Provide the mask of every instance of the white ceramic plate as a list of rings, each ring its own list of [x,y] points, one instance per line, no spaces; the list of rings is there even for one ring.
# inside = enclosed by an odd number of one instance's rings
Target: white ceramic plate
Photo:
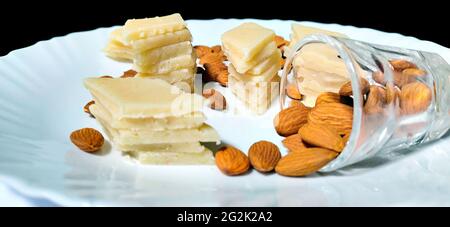
[[[8,184],[26,195],[46,197],[62,205],[147,205],[170,206],[284,206],[407,205],[450,205],[450,135],[437,142],[398,154],[393,160],[375,159],[329,174],[317,174],[307,178],[289,178],[274,174],[264,175],[254,171],[241,177],[227,177],[220,173],[215,166],[143,166],[124,160],[117,151],[107,146],[102,154],[94,155],[82,152],[72,145],[68,137],[73,130],[83,127],[101,128],[81,110],[83,105],[92,98],[82,85],[83,77],[104,75],[120,75],[129,65],[115,62],[105,57],[101,51],[112,28],[102,28],[93,31],[76,33],[37,43],[30,47],[14,51],[0,59],[0,181]],[[279,105],[275,105],[262,117],[235,116],[230,112],[226,113],[207,111],[210,124],[217,129],[223,140],[245,150],[256,140],[270,140],[281,146],[281,138],[272,129],[272,119]],[[381,44],[393,45],[436,52],[450,62],[450,50],[433,43],[399,35],[372,30],[332,24],[304,23],[310,25],[341,32],[355,39]],[[187,22],[194,38],[194,44],[219,45],[221,33],[245,21],[253,21],[275,30],[278,34],[288,38],[291,21],[233,20],[218,20],[205,21],[191,20]],[[233,97],[220,86],[232,107],[235,103]]]

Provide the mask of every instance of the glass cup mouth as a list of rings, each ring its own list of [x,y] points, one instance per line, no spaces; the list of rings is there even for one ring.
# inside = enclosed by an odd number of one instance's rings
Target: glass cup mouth
[[[308,44],[319,43],[326,44],[337,51],[340,57],[344,62],[350,79],[353,92],[353,104],[354,102],[352,129],[349,139],[343,151],[332,161],[319,170],[319,172],[330,172],[356,162],[352,157],[352,155],[356,148],[357,141],[361,133],[361,127],[363,123],[363,107],[364,98],[360,92],[360,84],[359,79],[360,77],[357,72],[356,60],[357,62],[364,61],[363,59],[358,58],[358,54],[353,54],[354,48],[350,49],[348,46],[353,47],[356,45],[365,45],[361,42],[344,38],[317,34],[312,35],[308,35],[294,45],[287,53],[285,64],[282,72],[280,84],[280,106],[281,110],[286,106],[286,88],[288,80],[288,77],[292,70],[294,58],[299,54],[301,49]],[[371,56],[380,60],[381,67],[385,69],[385,77],[386,81],[392,81],[393,74],[389,69],[389,65],[388,61],[385,57],[377,55],[375,50],[370,54],[375,56]],[[298,88],[298,83],[296,80],[297,86]]]

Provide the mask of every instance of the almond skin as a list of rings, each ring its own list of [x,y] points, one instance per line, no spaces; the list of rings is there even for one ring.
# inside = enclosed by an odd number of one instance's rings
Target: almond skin
[[[425,76],[427,73],[424,71],[420,69],[414,68],[407,68],[400,72],[396,71],[394,73],[394,82],[396,86],[400,87],[400,88],[409,83],[415,82],[417,79],[417,78]]]
[[[327,127],[331,127],[335,129],[340,135],[343,135],[351,132],[352,128],[353,114],[353,108],[347,105],[339,103],[324,103],[320,105],[317,105],[309,112],[308,117],[308,123],[326,125]]]
[[[215,156],[215,161],[217,166],[221,172],[227,175],[232,176],[240,175],[246,173],[250,167],[250,163],[248,158],[243,152],[236,148],[231,146],[227,146],[218,150]]]
[[[206,55],[212,53],[213,51],[210,47],[202,45],[196,45],[198,46],[194,46],[194,51],[195,49],[196,55],[200,58],[201,58]]]
[[[137,72],[133,70],[129,69],[131,70],[128,70],[122,73],[124,74],[119,77],[123,78],[127,78],[134,77],[137,75]]]
[[[338,93],[330,92],[323,92],[316,98],[316,102],[315,105],[318,105],[324,103],[340,103],[341,101],[341,97]]]
[[[348,81],[348,82],[341,86],[340,91],[339,89],[339,94],[342,96],[349,96],[353,95],[353,89],[352,91],[351,81]],[[365,79],[364,78],[360,78],[360,86],[361,92],[362,94],[366,94],[369,90],[369,86],[370,86],[369,82]]]
[[[295,134],[285,138],[282,142],[284,146],[285,147],[291,152],[295,152],[308,147],[303,143],[300,135],[299,134]]]
[[[311,124],[309,123],[302,126],[299,131],[299,135],[301,136],[301,140],[311,145],[328,149],[338,152],[342,151],[345,145],[344,141],[340,135],[333,129],[325,126],[326,125],[315,124]]]
[[[292,152],[281,158],[276,167],[275,166],[275,171],[280,175],[296,177],[297,176],[306,176],[314,173],[319,170],[324,166],[335,158],[338,154],[335,152],[327,149],[321,148],[306,148],[298,152]]]
[[[89,101],[83,108],[83,110],[84,112],[89,114],[91,116],[89,117],[95,118],[95,117],[90,111],[89,107],[94,104],[95,104],[95,101],[93,100]]]
[[[369,93],[367,97],[367,99],[364,105],[364,112],[367,114],[378,114],[383,112],[384,110],[383,108],[386,102],[386,92],[384,88],[375,85],[371,85]]]
[[[390,60],[389,62],[395,71],[397,71],[401,72],[406,69],[409,68],[416,68],[418,67],[414,64],[406,60],[400,59],[392,59],[394,60]]]
[[[307,122],[307,117],[310,110],[302,104],[287,108],[281,111],[275,116],[274,121],[274,126],[277,133],[282,136],[286,137],[297,133],[300,127]]]
[[[432,91],[428,86],[423,83],[419,82],[414,82],[406,85],[402,87],[399,97],[400,105],[401,110],[402,114],[414,114],[419,113],[424,111],[428,108],[431,103],[432,99]]]
[[[281,154],[278,147],[274,144],[268,141],[260,141],[253,144],[249,149],[248,154],[251,165],[257,170],[261,172],[269,172],[273,170],[278,162],[281,158]]]
[[[102,134],[96,130],[92,128],[83,128],[72,132],[70,136],[70,139],[74,145],[75,145],[80,149],[86,152],[91,153],[95,152],[100,150],[104,143],[104,138]]]
[[[289,84],[286,88],[286,94],[292,99],[299,100],[303,97],[302,96],[299,91],[296,85],[291,83],[292,84]]]
[[[386,104],[397,103],[398,97],[398,89],[391,83],[387,83],[386,86],[386,95],[385,100]]]

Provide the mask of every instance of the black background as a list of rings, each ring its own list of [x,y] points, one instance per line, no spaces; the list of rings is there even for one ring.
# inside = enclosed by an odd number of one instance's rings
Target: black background
[[[395,32],[435,42],[447,47],[450,47],[450,40],[447,33],[448,22],[447,7],[443,1],[437,1],[429,0],[416,3],[412,1],[388,1],[384,0],[374,1],[306,1],[302,0],[294,1],[271,0],[267,1],[251,1],[221,0],[199,1],[175,1],[171,0],[159,1],[151,0],[143,1],[139,0],[103,1],[94,0],[62,1],[51,1],[46,0],[29,2],[9,1],[8,6],[3,6],[0,18],[2,31],[0,35],[0,56],[7,54],[11,50],[31,45],[38,41],[43,40],[77,31],[90,30],[95,28],[122,24],[129,18],[150,17],[178,12],[186,19],[235,18],[286,19],[305,21],[313,21],[327,23],[336,23],[361,27],[367,27],[389,32]]]

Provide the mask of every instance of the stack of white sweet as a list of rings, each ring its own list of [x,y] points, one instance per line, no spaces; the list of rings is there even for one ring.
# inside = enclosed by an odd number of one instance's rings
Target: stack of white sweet
[[[199,143],[201,142],[218,142],[219,138],[215,130],[205,123],[205,115],[201,112],[203,103],[203,97],[195,94],[185,92],[161,79],[131,78],[89,78],[84,81],[85,87],[91,92],[95,103],[88,108],[102,126],[115,147],[141,162],[149,164],[213,164],[214,160],[212,152]]]
[[[180,14],[173,14],[168,16],[140,19],[133,19],[126,21],[125,25],[116,29],[111,33],[109,42],[104,50],[107,56],[117,60],[133,62],[133,69],[138,72],[137,77],[155,78],[159,78],[183,88],[188,85],[192,91],[196,66],[196,56],[191,43],[192,39],[191,33],[187,28],[186,24]]]
[[[279,94],[279,80],[278,71],[280,70],[281,52],[277,47],[274,40],[275,34],[272,30],[268,29],[254,23],[244,23],[226,32],[222,36],[222,42],[225,54],[231,63],[228,68],[229,72],[228,84],[230,89],[237,98],[241,100],[244,104],[252,113],[263,114],[270,107],[272,100]]]

